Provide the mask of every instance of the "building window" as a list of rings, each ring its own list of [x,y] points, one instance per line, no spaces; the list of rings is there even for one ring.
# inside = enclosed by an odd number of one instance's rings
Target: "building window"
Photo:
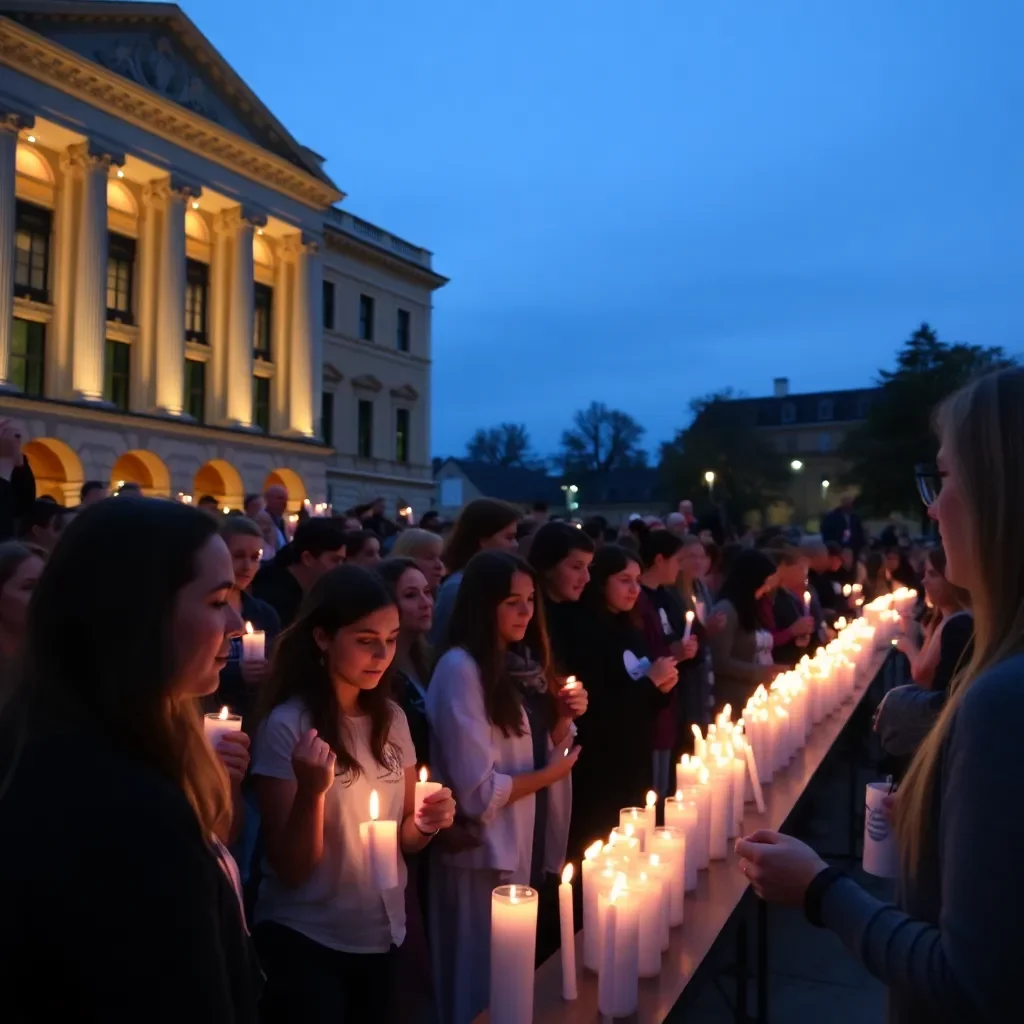
[[[374,299],[369,296],[361,294],[359,298],[359,324],[358,328],[359,332],[358,336],[361,340],[372,341],[374,336]]]
[[[105,348],[104,400],[123,412],[129,409],[130,371],[131,345],[107,338]]]
[[[321,438],[326,445],[333,446],[334,394],[331,392],[323,392],[321,406]]]
[[[257,283],[254,287],[254,319],[253,350],[255,358],[271,362],[271,333],[273,294],[273,289],[269,286]]]
[[[16,206],[14,295],[42,302],[49,302],[48,281],[49,246],[52,218],[49,210],[18,200]]]
[[[205,423],[206,367],[205,361],[188,359],[185,364],[185,412],[198,423]]]
[[[326,280],[322,281],[322,301],[323,327],[326,329],[334,329],[335,321],[335,286],[333,282]]]
[[[785,424],[790,424],[796,421],[796,410],[795,405],[791,402],[784,402],[781,408],[781,421]]]
[[[834,411],[834,402],[830,399],[821,399],[818,403],[818,419],[821,421],[829,421],[833,419]]]
[[[9,374],[11,383],[27,396],[40,398],[43,394],[45,341],[46,326],[42,323],[14,318],[11,344]]]
[[[108,239],[107,282],[107,319],[128,324],[133,323],[132,302],[133,278],[136,244],[133,239],[110,232]]]
[[[264,433],[269,433],[270,427],[270,378],[256,376],[254,380],[253,415],[253,425]]]
[[[395,446],[396,461],[400,463],[406,463],[410,462],[409,455],[410,411],[406,409],[397,409],[396,414],[396,423]]]
[[[207,264],[188,258],[186,266],[185,321],[185,335],[187,340],[207,345],[207,310],[209,271]]]
[[[397,309],[396,341],[397,349],[402,352],[409,352],[411,339],[411,315],[409,311],[402,309]]]
[[[359,400],[358,405],[357,446],[357,453],[359,457],[368,458],[372,457],[373,451],[373,402],[369,400]]]

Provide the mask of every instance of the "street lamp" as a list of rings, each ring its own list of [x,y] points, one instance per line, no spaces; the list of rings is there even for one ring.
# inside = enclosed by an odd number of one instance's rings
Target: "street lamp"
[[[713,501],[713,488],[716,477],[715,472],[709,470],[704,473],[704,479],[709,491],[709,500]]]
[[[821,490],[823,503],[827,502],[828,495],[828,491],[830,486],[830,481],[827,479],[822,479],[821,484]]]
[[[803,468],[804,465],[802,461],[798,459],[793,459],[790,464],[790,469],[794,472],[800,472]]]
[[[565,497],[567,511],[570,515],[579,508],[579,504],[575,497],[579,490],[577,485],[573,484],[569,485],[560,485]]]

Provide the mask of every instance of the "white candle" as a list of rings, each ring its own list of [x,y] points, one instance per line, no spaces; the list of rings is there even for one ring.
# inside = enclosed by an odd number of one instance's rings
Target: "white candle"
[[[657,804],[658,796],[655,791],[651,790],[646,794],[645,805],[645,813],[646,817],[645,832],[645,844],[649,843],[650,837],[657,826]]]
[[[710,810],[711,790],[708,774],[704,769],[700,782],[694,785],[686,787],[682,790],[684,800],[695,802],[698,809],[698,819],[695,829],[695,855],[697,871],[705,870],[709,867],[710,855]]]
[[[420,769],[419,779],[415,785],[414,796],[414,819],[418,821],[424,801],[428,797],[438,792],[442,789],[442,785],[437,782],[428,781],[428,771],[425,766]]]
[[[613,829],[609,836],[609,843],[614,849],[616,855],[629,860],[641,853],[639,841],[635,833],[634,826],[630,823],[624,826]]]
[[[746,760],[733,756],[730,761],[733,775],[733,810],[735,830],[730,835],[737,836],[743,835],[744,797],[745,793],[746,773]]]
[[[632,834],[636,839],[639,845],[639,852],[643,852],[645,846],[647,819],[646,808],[632,807],[620,809],[619,817],[619,829],[628,835]],[[625,831],[632,828],[631,834]]]
[[[732,814],[731,773],[724,769],[723,763],[716,763],[714,770],[710,775],[711,792],[710,811],[710,838],[709,855],[711,860],[720,860],[727,857],[729,824]]]
[[[694,738],[694,753],[696,757],[703,761],[707,753],[707,744],[698,726],[694,723],[691,727]]]
[[[638,903],[635,897],[625,889],[625,878],[621,875],[609,893],[599,895],[599,925],[601,932],[600,950],[601,956],[598,989],[598,1010],[603,1016],[622,1017],[635,1013],[638,1003]],[[492,1008],[494,999],[492,986]]]
[[[804,598],[804,615],[809,617],[811,606],[811,595],[809,591],[805,591],[803,596]]]
[[[398,858],[398,823],[393,820],[379,820],[379,798],[376,790],[372,790],[370,798],[369,807],[370,820],[360,824],[359,829],[363,852],[365,877],[368,887],[378,892],[398,887],[399,883]]]
[[[687,863],[686,834],[682,828],[667,827],[657,829],[652,835],[652,856],[657,856],[667,867],[667,875],[669,882],[669,923],[672,928],[683,924],[684,915],[686,882],[688,871]]]
[[[699,838],[698,834],[699,806],[694,799],[685,799],[681,791],[665,802],[665,827],[670,830],[676,829],[682,831],[685,837],[685,892],[696,890],[699,856]]]
[[[629,893],[638,901],[638,975],[642,978],[656,977],[661,971],[661,914],[660,903],[663,897],[661,883],[642,870],[629,880]]]
[[[245,630],[242,636],[242,661],[265,661],[265,632],[261,630],[254,630],[251,622],[246,621]]]
[[[561,947],[562,985],[563,999],[571,1001],[577,998],[577,986],[573,900],[572,882],[573,870],[572,864],[567,864],[563,870],[561,883],[558,889]]]
[[[679,762],[676,766],[676,791],[682,790],[686,786],[699,783],[702,764],[696,755],[683,754]]]
[[[496,887],[492,892],[491,909],[490,1018],[495,1024],[531,1024],[533,1017],[533,1000],[538,902],[538,893],[534,890],[521,884]]]
[[[687,610],[685,614],[685,623],[683,639],[684,644],[688,639],[689,641],[691,635],[693,622],[695,616],[693,610]]]
[[[220,738],[223,734],[241,731],[242,723],[242,717],[229,711],[228,707],[224,706],[219,713],[209,713],[204,716],[204,732],[211,746],[216,749]]]
[[[765,813],[765,804],[754,751],[751,742],[744,742],[744,752],[748,770],[749,780],[753,793],[755,804],[759,813]]]
[[[598,892],[605,885],[609,890],[614,881],[614,873],[605,866],[602,850],[602,843],[598,840],[586,849],[582,863],[584,959],[584,966],[588,969],[597,972],[599,965]],[[607,871],[607,878],[601,877]]]

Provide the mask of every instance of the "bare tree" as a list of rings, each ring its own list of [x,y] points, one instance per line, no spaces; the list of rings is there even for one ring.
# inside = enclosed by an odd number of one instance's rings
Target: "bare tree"
[[[478,429],[467,444],[466,453],[468,459],[493,465],[509,467],[529,467],[535,465],[538,461],[532,447],[528,431],[525,424],[503,423],[495,427]]]
[[[572,428],[562,432],[560,461],[564,472],[604,472],[647,465],[647,454],[640,445],[646,430],[632,417],[624,412],[608,408],[604,403],[592,402],[589,408],[575,412]]]

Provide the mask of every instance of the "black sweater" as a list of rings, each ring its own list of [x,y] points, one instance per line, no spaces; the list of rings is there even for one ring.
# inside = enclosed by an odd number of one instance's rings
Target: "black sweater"
[[[102,1024],[248,1024],[257,1021],[257,989],[260,977],[244,927],[236,894],[203,836],[195,816],[182,792],[94,736],[79,732],[38,738],[27,743],[0,808],[0,981],[5,1022],[81,1021]],[[5,756],[12,750],[9,735],[3,737]]]

